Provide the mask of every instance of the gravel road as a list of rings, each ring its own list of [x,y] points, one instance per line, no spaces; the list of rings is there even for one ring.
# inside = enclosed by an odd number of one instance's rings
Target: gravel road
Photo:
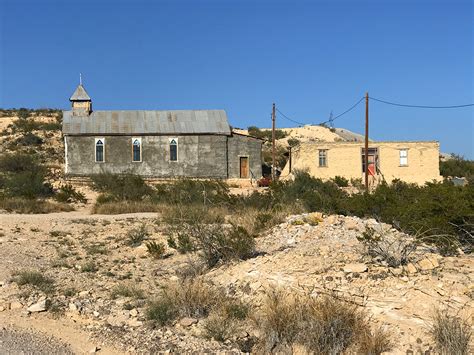
[[[0,354],[16,355],[37,354],[74,354],[68,345],[61,342],[51,337],[32,331],[31,332],[23,331],[11,328],[0,327]]]

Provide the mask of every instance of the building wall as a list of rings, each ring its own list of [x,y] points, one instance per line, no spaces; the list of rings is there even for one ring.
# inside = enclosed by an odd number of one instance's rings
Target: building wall
[[[66,174],[73,176],[84,176],[102,173],[122,174],[127,173],[136,174],[146,177],[180,177],[227,178],[226,136],[208,135],[199,136],[177,136],[173,137],[163,136],[142,136],[142,162],[132,162],[132,136],[65,136],[67,149],[66,156]],[[95,162],[95,138],[105,138],[105,162]],[[178,138],[178,161],[170,161],[169,144],[169,138]]]
[[[262,160],[261,153],[262,141],[252,137],[234,134],[228,138],[228,170],[230,178],[240,178],[240,157],[248,156],[249,160],[250,178],[259,179],[262,175]]]
[[[66,136],[66,173],[71,176],[84,176],[103,173],[122,174],[127,173],[136,174],[146,177],[160,177],[164,178],[179,177],[214,178],[240,178],[240,156],[249,156],[249,169],[257,179],[261,177],[261,141],[254,138],[236,135],[228,137],[223,135],[177,136],[173,137],[165,136],[138,136],[133,136],[133,138],[142,138],[142,162],[132,162],[132,140],[132,136]],[[105,138],[104,162],[95,162],[95,138]],[[178,161],[170,161],[169,138],[178,138]]]
[[[379,166],[381,173],[387,182],[391,182],[395,178],[412,183],[423,184],[428,181],[441,180],[439,169],[439,143],[435,142],[371,142],[368,148],[378,148],[379,160]],[[363,178],[361,153],[365,143],[357,142],[320,142],[316,143],[304,143],[292,151],[292,170],[307,170],[311,175],[324,179],[329,179],[339,175],[348,179],[355,178]],[[399,149],[408,149],[408,166],[400,166]],[[319,149],[327,149],[327,167],[319,167]],[[281,175],[289,175],[289,162]],[[382,176],[370,179],[374,182],[382,181]]]

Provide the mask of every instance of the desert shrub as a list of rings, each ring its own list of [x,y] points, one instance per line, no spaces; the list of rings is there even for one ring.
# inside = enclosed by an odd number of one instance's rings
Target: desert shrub
[[[39,163],[36,156],[22,153],[14,153],[12,154],[5,154],[0,156],[0,164],[1,188],[3,188],[7,196],[14,197],[23,197],[32,199],[39,196],[47,196],[53,193],[51,186],[45,183],[46,169],[41,165]]]
[[[432,324],[430,331],[431,336],[436,344],[437,350],[442,354],[448,355],[449,354],[454,354],[465,355],[470,354],[470,346],[472,335],[472,331],[469,322],[455,316],[451,315],[446,311],[437,310],[432,319]]]
[[[41,128],[44,130],[49,131],[60,131],[62,128],[62,124],[59,120],[58,122],[47,122],[43,124],[42,124]]]
[[[306,210],[311,212],[316,211],[320,211],[328,213],[340,213],[340,200],[348,198],[347,194],[342,191],[332,181],[325,182],[321,180],[310,176],[309,172],[301,171],[294,171],[295,178],[293,181],[277,182],[271,184],[270,188],[273,199],[283,204],[295,204],[298,202],[302,204]]]
[[[169,225],[180,225],[184,223],[190,224],[199,223],[209,224],[216,223],[222,224],[225,220],[226,209],[217,207],[211,207],[193,202],[190,204],[179,203],[170,205],[162,205],[161,210],[162,220]]]
[[[131,284],[119,284],[114,287],[111,292],[111,299],[115,299],[119,297],[126,297],[136,299],[143,299],[145,298],[145,294],[143,290],[139,287],[135,285]]]
[[[212,310],[204,324],[205,335],[210,338],[223,342],[232,338],[242,329],[243,321],[247,318],[249,311],[249,306],[235,299],[230,299],[229,299],[219,305],[219,306]]]
[[[52,279],[45,276],[41,272],[30,270],[21,271],[14,274],[13,281],[17,283],[19,286],[28,285],[32,286],[46,293],[51,293],[54,289],[54,282]]]
[[[167,297],[161,297],[157,299],[149,302],[146,311],[146,315],[147,319],[156,323],[162,326],[171,323],[177,317],[179,313],[173,301]]]
[[[474,161],[465,159],[461,156],[453,154],[452,158],[444,161],[440,161],[440,173],[444,178],[451,177],[466,177],[470,182],[474,177]]]
[[[375,259],[385,262],[390,267],[398,267],[401,265],[405,265],[409,263],[411,254],[416,250],[419,240],[417,240],[408,236],[404,239],[397,236],[392,236],[387,230],[378,231],[366,224],[365,230],[362,234],[357,236],[357,239],[364,245],[366,254]]]
[[[172,204],[176,204],[187,205],[191,204],[198,205],[208,205],[206,204],[215,205],[227,203],[229,199],[229,187],[225,182],[218,180],[202,180],[180,179],[178,180],[164,184],[158,184],[156,187],[156,193],[153,197],[154,201]]]
[[[390,185],[381,183],[372,194],[363,193],[355,194],[349,198],[341,201],[340,209],[344,214],[355,215],[360,217],[375,216],[382,221],[393,225],[409,234],[423,236],[423,241],[432,243],[438,246],[442,252],[449,253],[456,249],[461,243],[467,253],[472,250],[472,238],[468,236],[474,232],[474,186],[469,185],[464,187],[454,186],[448,182],[438,183],[429,183],[424,186],[420,186],[409,184],[399,181],[395,181]],[[460,231],[459,226],[463,226],[464,232]]]
[[[127,239],[126,244],[133,247],[139,246],[144,240],[148,238],[150,234],[147,230],[145,224],[141,224],[140,227],[130,230],[127,234]]]
[[[268,129],[264,130],[262,130],[255,126],[252,126],[248,127],[248,134],[254,137],[255,137],[267,140],[272,140],[272,131]],[[281,139],[287,137],[288,135],[289,134],[284,131],[276,128],[275,133],[275,139]]]
[[[86,203],[87,201],[86,197],[85,196],[82,192],[78,191],[70,184],[65,184],[60,187],[58,192],[56,193],[54,197],[57,201],[66,203],[77,202]]]
[[[294,147],[300,144],[300,140],[296,138],[289,138],[287,142],[290,147]]]
[[[162,209],[160,206],[152,202],[148,201],[124,201],[110,202],[107,198],[103,199],[102,198],[103,195],[99,195],[99,198],[97,199],[97,203],[93,206],[92,213],[97,214],[106,214],[110,215],[115,214],[122,214],[144,212],[158,212]]]
[[[208,315],[213,307],[214,307],[225,298],[221,292],[200,280],[196,279],[186,279],[175,283],[171,283],[165,286],[159,296],[154,300],[149,303],[147,314],[147,318],[156,322],[162,325],[166,324],[179,317],[204,317]]]
[[[361,333],[357,342],[357,348],[359,354],[377,355],[388,352],[393,349],[394,345],[395,345],[391,333],[386,329],[378,328],[371,331],[368,329],[363,329]]]
[[[94,273],[99,270],[98,269],[96,265],[93,261],[88,261],[80,265],[80,270],[83,272],[90,273]]]
[[[94,188],[110,198],[107,202],[114,201],[141,201],[146,197],[151,195],[153,191],[151,187],[147,185],[141,176],[128,174],[128,175],[100,174],[91,176]]]
[[[29,117],[31,111],[25,108],[19,108],[17,112],[17,116],[21,119],[25,119]]]
[[[60,203],[54,203],[46,201],[39,200],[35,200],[20,198],[4,198],[0,197],[0,208],[9,212],[15,212],[29,214],[39,214],[57,212],[67,212],[75,210],[72,206],[66,204]]]
[[[342,187],[348,187],[349,185],[349,180],[341,176],[335,176],[332,180],[337,186]]]
[[[15,144],[19,145],[28,146],[33,146],[40,145],[44,143],[43,139],[34,133],[29,132],[24,135],[20,137],[16,140]]]
[[[343,353],[352,347],[357,347],[366,336],[365,332],[370,329],[370,323],[365,312],[359,309],[357,305],[328,296],[320,298],[314,298],[308,295],[303,295],[277,290],[267,294],[264,305],[257,319],[257,323],[262,334],[258,347],[265,353],[276,352],[286,352],[295,344],[303,345],[309,352],[319,354],[336,354]],[[387,341],[387,347],[382,351],[388,351],[391,347],[391,342]],[[377,343],[381,344],[383,339],[379,339]],[[389,337],[388,333],[384,333],[385,337]]]
[[[148,253],[154,258],[156,259],[163,258],[165,254],[165,245],[162,243],[158,243],[154,241],[153,241],[145,243]]]
[[[255,253],[255,240],[244,227],[233,225],[229,227],[224,227],[221,225],[196,223],[194,224],[182,224],[177,233],[177,241],[170,237],[168,243],[182,253],[198,250],[200,255],[209,267],[213,267],[221,263],[228,262],[232,260],[242,260],[252,257]]]

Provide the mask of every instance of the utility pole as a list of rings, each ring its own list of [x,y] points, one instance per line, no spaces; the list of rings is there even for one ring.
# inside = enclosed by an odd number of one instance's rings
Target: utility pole
[[[276,162],[275,161],[275,128],[276,112],[275,103],[273,103],[272,110],[272,181],[275,181],[276,174],[275,167]]]
[[[366,105],[365,126],[365,152],[364,156],[365,172],[365,183],[366,191],[369,192],[369,172],[368,161],[369,161],[368,157],[369,135],[369,95],[367,91],[366,96]]]

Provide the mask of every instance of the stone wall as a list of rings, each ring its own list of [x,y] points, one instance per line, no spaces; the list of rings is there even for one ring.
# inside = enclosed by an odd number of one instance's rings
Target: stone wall
[[[132,162],[132,137],[128,136],[66,136],[67,148],[66,157],[67,164],[66,173],[71,176],[84,176],[102,173],[122,174],[127,173],[137,174],[146,177],[186,177],[227,178],[226,136],[208,135],[200,136],[177,136],[173,137],[163,136],[136,136],[142,138],[142,162]],[[105,138],[105,162],[95,162],[95,138]],[[169,138],[178,138],[178,161],[170,161]]]
[[[242,135],[235,134],[228,138],[228,170],[229,178],[240,178],[240,157],[248,157],[249,160],[250,178],[259,179],[262,175],[262,158],[261,156],[262,140],[251,137]]]
[[[133,136],[142,139],[142,162],[132,162],[132,137],[128,136],[66,136],[66,174],[70,176],[85,176],[103,173],[123,174],[127,173],[136,174],[146,177],[168,178],[179,177],[214,178],[240,178],[240,156],[249,156],[249,166],[254,178],[260,178],[262,174],[261,169],[261,141],[255,138],[235,135],[229,137],[220,135],[205,135],[193,136],[187,135],[174,137],[164,136]],[[95,138],[105,138],[104,162],[95,162]],[[178,161],[170,161],[170,153],[169,142],[170,138],[178,138]]]

